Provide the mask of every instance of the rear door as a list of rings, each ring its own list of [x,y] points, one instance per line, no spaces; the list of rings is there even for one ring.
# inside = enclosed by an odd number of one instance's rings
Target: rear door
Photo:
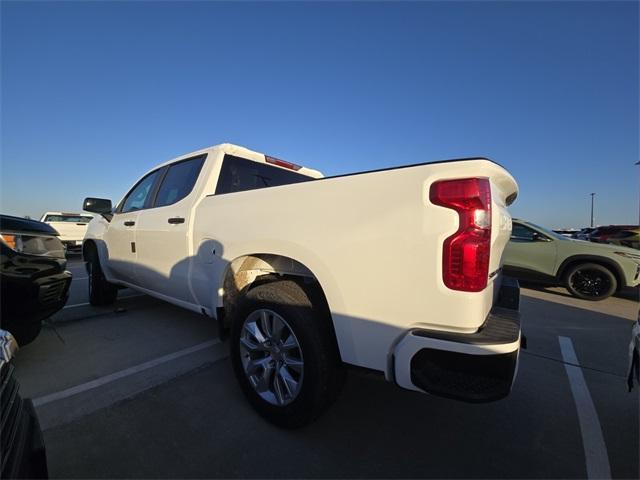
[[[194,187],[204,164],[206,154],[176,162],[166,167],[150,208],[140,212],[136,227],[136,239],[137,255],[136,278],[139,286],[178,300],[193,303],[194,299],[190,292],[188,275],[190,259],[190,226],[195,198]]]
[[[141,179],[130,191],[117,208],[104,236],[108,252],[108,265],[113,275],[118,279],[130,283],[136,283],[135,274],[135,265],[137,258],[135,238],[135,229],[139,213],[149,206],[152,194],[155,190],[162,174],[163,170],[159,169],[152,172]]]

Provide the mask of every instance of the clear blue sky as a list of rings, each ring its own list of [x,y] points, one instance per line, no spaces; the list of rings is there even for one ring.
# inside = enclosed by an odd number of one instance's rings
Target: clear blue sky
[[[551,227],[583,226],[589,223],[589,192],[596,192],[596,224],[637,222],[640,175],[639,134],[639,15],[638,2],[368,3],[5,2],[1,2],[2,124],[1,211],[36,217],[46,210],[78,211],[85,195],[119,199],[139,176],[155,164],[195,149],[227,141],[335,174],[448,158],[486,155],[507,167],[520,183],[520,195],[511,213]]]

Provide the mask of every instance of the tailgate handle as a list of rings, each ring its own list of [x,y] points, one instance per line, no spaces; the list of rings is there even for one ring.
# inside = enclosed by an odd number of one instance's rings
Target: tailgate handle
[[[185,219],[181,217],[173,217],[168,219],[168,223],[173,224],[180,224],[185,222]]]
[[[128,226],[133,226],[135,225],[135,221],[125,221],[124,224],[125,226],[130,227]]]

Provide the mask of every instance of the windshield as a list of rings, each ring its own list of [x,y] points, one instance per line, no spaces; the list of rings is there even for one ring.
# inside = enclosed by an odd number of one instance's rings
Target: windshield
[[[531,222],[527,222],[527,224],[539,230],[546,235],[555,239],[564,240],[571,240],[567,237],[562,235],[552,231],[552,230],[539,226]]]
[[[91,221],[93,217],[89,216],[71,215],[47,215],[44,221],[47,222],[58,222],[81,223],[87,223]]]

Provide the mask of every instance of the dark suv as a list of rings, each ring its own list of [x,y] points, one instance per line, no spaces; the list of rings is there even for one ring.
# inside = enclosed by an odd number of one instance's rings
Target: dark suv
[[[37,415],[31,400],[22,398],[19,392],[20,387],[15,375],[15,369],[12,359],[18,348],[17,342],[9,332],[0,329],[0,396],[1,432],[0,478],[6,479],[13,478],[48,478],[46,452],[43,437]]]
[[[44,223],[12,216],[0,215],[0,268],[1,304],[0,323],[2,327],[13,335],[20,346],[24,346],[34,340],[40,332],[42,321],[62,308],[67,301],[72,275],[66,269],[65,251],[56,230]]]

